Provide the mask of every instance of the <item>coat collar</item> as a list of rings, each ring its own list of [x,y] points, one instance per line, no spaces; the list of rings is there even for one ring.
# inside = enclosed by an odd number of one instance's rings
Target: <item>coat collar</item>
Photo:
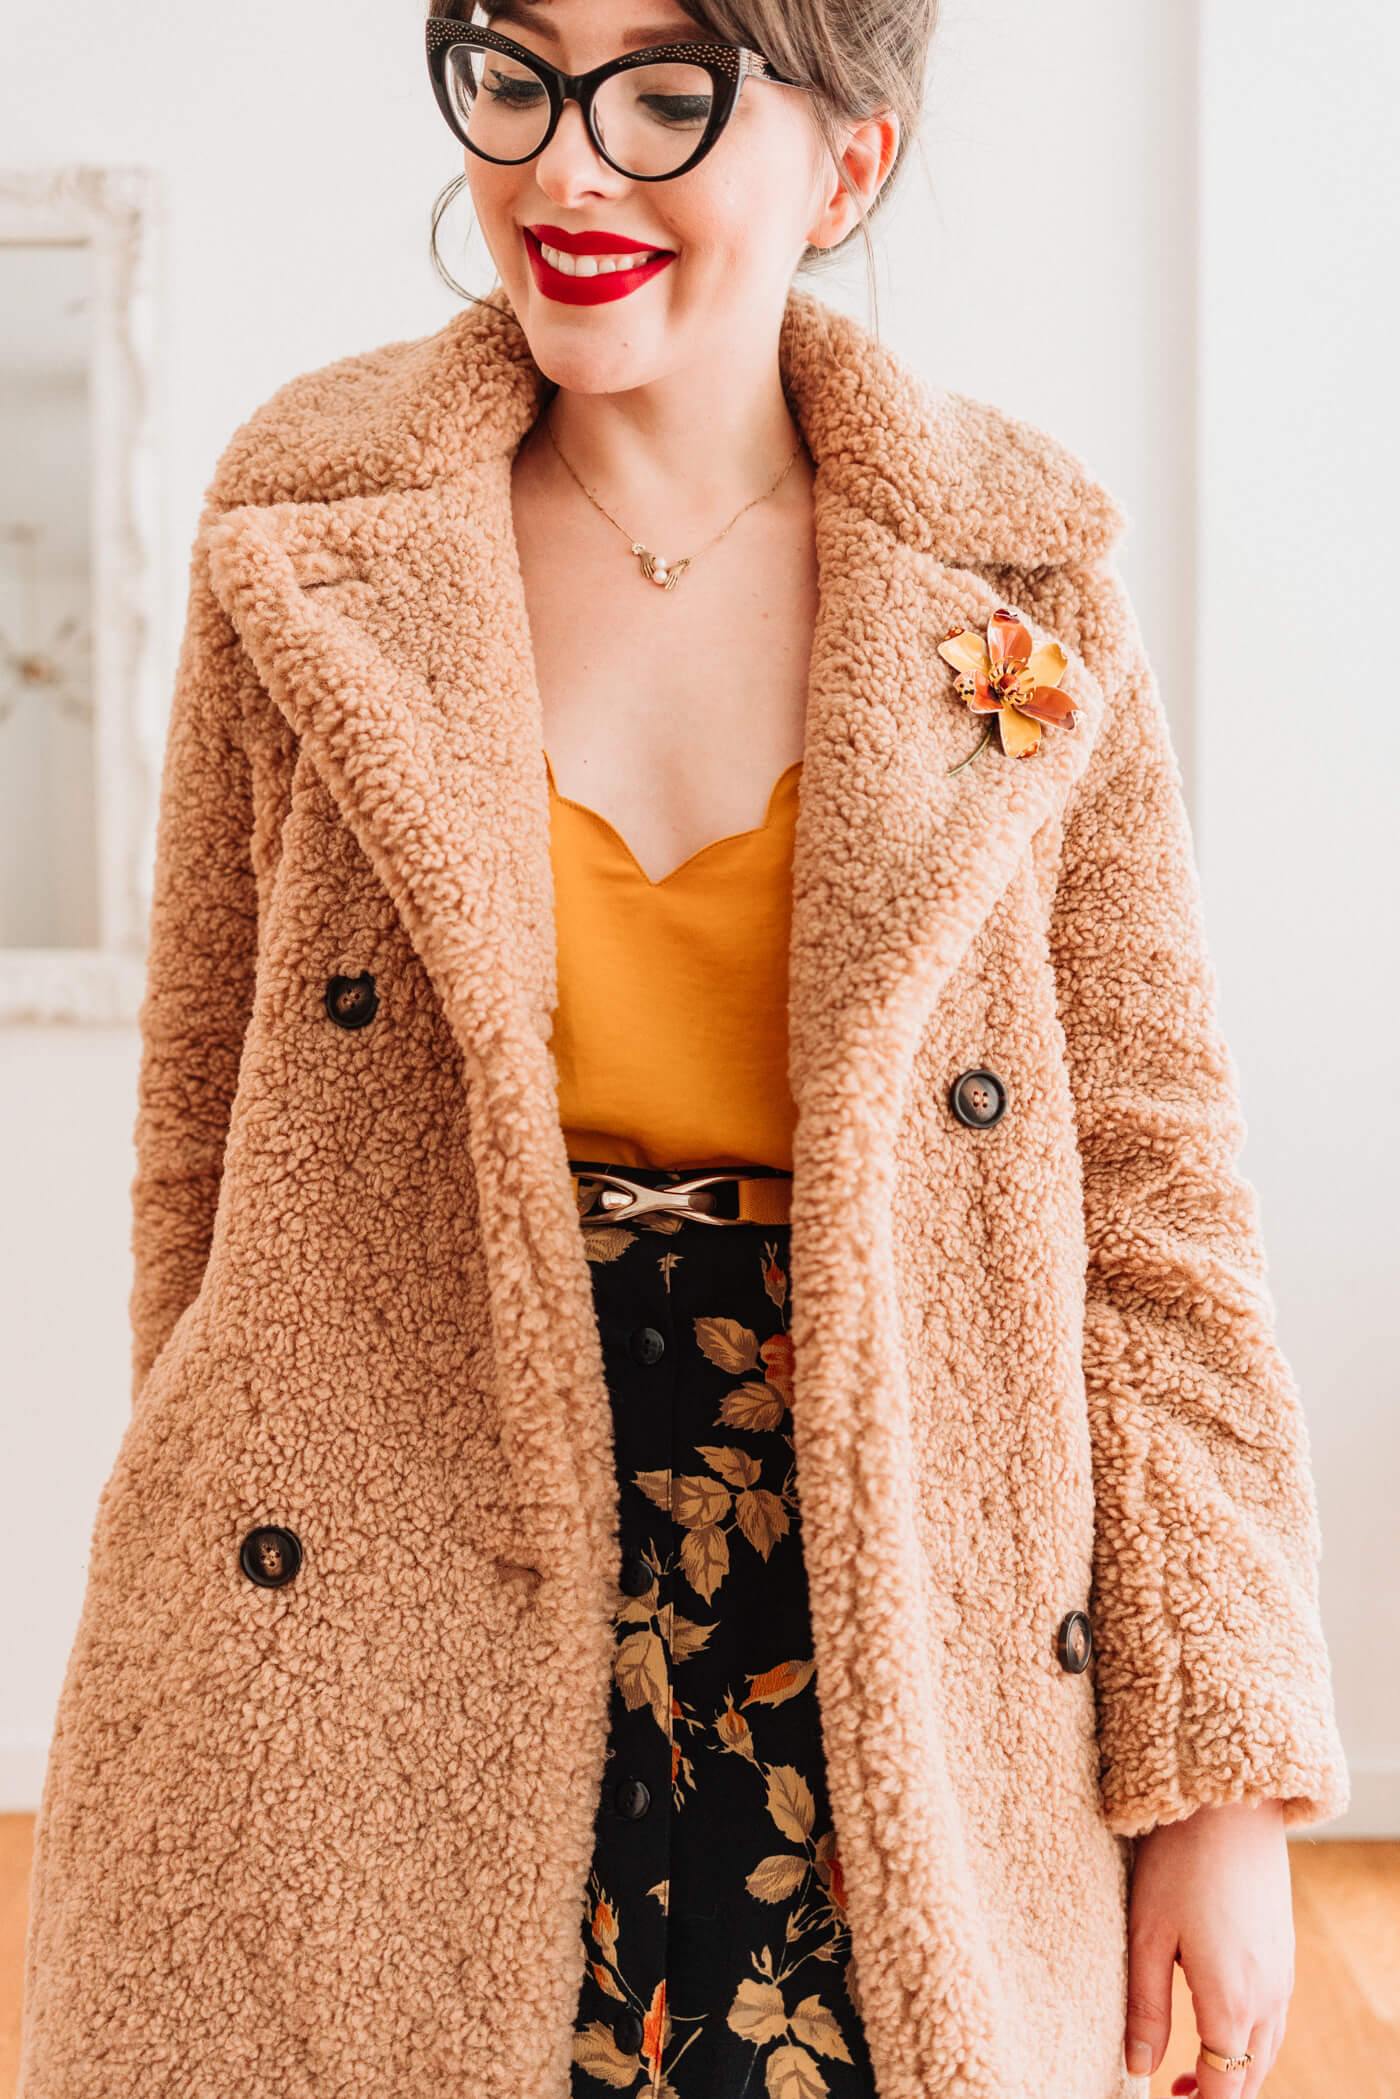
[[[549,1083],[537,1057],[551,1030],[556,988],[542,718],[510,506],[510,462],[550,391],[501,287],[432,336],[344,360],[283,387],[238,433],[219,464],[206,531],[211,585],[260,675],[396,903],[467,1057],[507,1086]],[[1049,730],[1033,758],[1008,760],[994,739],[968,767],[947,775],[981,734],[936,646],[954,624],[982,625],[1003,596],[979,572],[1095,558],[1124,523],[1115,501],[1053,439],[985,404],[928,387],[854,321],[794,288],[779,336],[782,377],[815,464],[815,529],[820,591],[793,868],[789,1069],[798,1113],[850,1092],[843,1082],[862,1045],[881,1045],[866,1102],[893,1108],[924,1016],[1039,827],[1062,808],[1100,728],[1104,694],[1072,648],[1064,685],[1082,711],[1073,734]]]

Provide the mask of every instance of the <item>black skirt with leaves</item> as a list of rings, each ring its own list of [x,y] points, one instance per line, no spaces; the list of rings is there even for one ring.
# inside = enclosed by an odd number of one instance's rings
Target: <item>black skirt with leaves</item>
[[[583,1226],[613,1412],[620,1504],[621,1561],[609,1746],[583,1921],[587,1963],[576,2019],[572,2073],[574,2099],[624,2092],[664,2099],[874,2099],[826,1787],[793,1458],[787,1224],[723,1224],[669,1216]],[[662,1185],[665,1171],[626,1169],[632,1178]]]

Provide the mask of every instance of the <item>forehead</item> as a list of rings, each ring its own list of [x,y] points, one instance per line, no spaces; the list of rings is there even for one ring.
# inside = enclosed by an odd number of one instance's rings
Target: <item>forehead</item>
[[[525,29],[543,43],[560,43],[568,33],[605,30],[617,50],[638,49],[669,41],[704,39],[707,34],[701,24],[674,0],[618,0],[478,0],[472,12],[500,30]]]

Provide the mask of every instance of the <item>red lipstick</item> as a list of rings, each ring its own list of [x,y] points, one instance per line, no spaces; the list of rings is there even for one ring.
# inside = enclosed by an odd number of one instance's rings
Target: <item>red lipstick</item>
[[[652,252],[655,244],[603,231],[572,232],[547,224],[521,228],[536,284],[545,295],[562,303],[589,305],[625,297],[661,271],[674,257],[673,251]],[[541,242],[571,255],[596,256],[649,253],[651,259],[638,267],[586,276],[571,276],[550,263],[541,252]]]

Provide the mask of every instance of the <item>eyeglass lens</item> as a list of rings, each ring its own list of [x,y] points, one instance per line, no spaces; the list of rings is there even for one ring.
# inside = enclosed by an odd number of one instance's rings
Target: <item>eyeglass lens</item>
[[[710,119],[715,84],[706,69],[691,62],[650,62],[613,75],[602,83],[593,103],[593,122],[611,158],[629,174],[642,178],[664,176],[681,167],[696,149]],[[524,161],[540,149],[550,118],[550,98],[543,78],[524,62],[502,52],[457,41],[447,52],[446,81],[459,122],[471,146],[492,159],[507,162]]]

